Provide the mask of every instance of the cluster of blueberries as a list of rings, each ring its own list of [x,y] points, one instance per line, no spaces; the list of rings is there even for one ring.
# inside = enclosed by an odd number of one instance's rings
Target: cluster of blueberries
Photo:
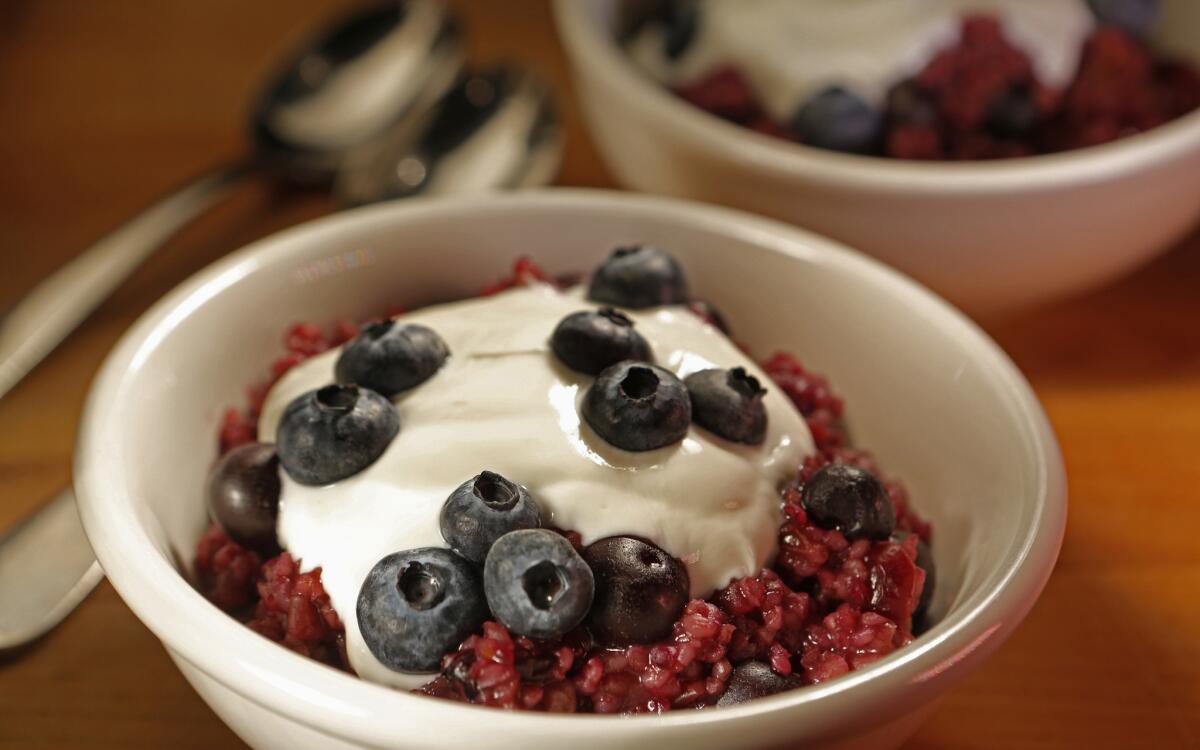
[[[652,642],[667,635],[689,597],[689,577],[682,563],[648,541],[626,535],[601,539],[578,552],[564,535],[542,527],[543,515],[527,488],[486,470],[460,485],[445,502],[440,517],[440,529],[447,548],[429,547],[390,554],[373,566],[360,591],[355,614],[365,643],[379,661],[393,670],[420,674],[438,669],[441,659],[492,616],[515,634],[538,638],[559,637],[585,622],[599,644],[615,646]],[[673,373],[650,364],[651,348],[628,317],[612,307],[567,315],[550,335],[551,350],[566,367],[596,378],[583,399],[581,415],[598,435],[620,449],[648,451],[681,441],[693,420],[727,439],[755,443],[763,441],[766,421],[762,387],[743,370],[709,370],[680,381]],[[678,262],[655,247],[637,246],[616,249],[592,276],[587,297],[597,303],[634,308],[687,303],[687,283]],[[391,332],[391,328],[367,344],[350,343],[338,363],[338,380],[372,386],[387,378],[370,378],[370,372],[413,352],[412,340],[424,344],[423,368],[403,381],[409,388],[430,376],[444,362],[446,347],[428,330],[386,349]],[[318,390],[310,399],[299,398],[294,426],[285,412],[280,428],[279,454],[287,470],[292,447],[308,444],[299,434],[314,426],[323,434],[322,422],[307,417],[323,398]],[[395,433],[390,420],[372,432],[384,447]],[[365,456],[383,449],[373,443]]]
[[[667,636],[689,597],[689,577],[682,563],[651,542],[631,536],[605,537],[578,551],[563,534],[544,527],[542,510],[526,488],[494,472],[484,471],[460,485],[443,503],[439,527],[447,548],[430,547],[388,554],[371,569],[360,590],[355,614],[366,645],[380,662],[399,672],[435,672],[442,658],[491,616],[516,634],[539,638],[558,637],[584,623],[600,646],[618,646],[653,642]],[[281,487],[280,466],[299,484],[325,485],[356,474],[376,460],[400,430],[400,417],[389,398],[424,383],[445,364],[450,350],[435,332],[424,326],[386,321],[368,326],[342,351],[335,369],[337,383],[303,394],[289,404],[280,420],[276,445],[252,442],[227,453],[210,472],[208,502],[211,514],[232,540],[269,556],[278,551],[276,525]],[[626,315],[606,307],[567,315],[550,335],[551,350],[566,367],[596,377],[581,402],[581,416],[602,439],[631,452],[651,450],[681,441],[692,421],[726,440],[749,444],[763,442],[767,420],[760,383],[741,368],[703,370],[682,380],[649,362],[651,349]],[[819,471],[803,488],[803,506],[817,524],[842,530],[849,538],[887,539],[894,531],[895,512],[884,488],[873,475],[851,466],[833,465]],[[679,263],[656,247],[636,246],[616,249],[592,276],[587,295],[594,303],[635,309],[688,302],[687,285]]]
[[[767,414],[762,400],[765,393],[758,380],[740,367],[727,370],[715,368],[693,373],[682,381],[668,370],[649,364],[652,354],[648,343],[636,330],[631,319],[610,306],[596,311],[577,312],[563,319],[550,337],[551,347],[559,361],[577,372],[596,376],[581,402],[582,419],[606,442],[628,451],[651,451],[683,440],[692,421],[728,441],[759,445],[765,437]],[[676,260],[659,249],[648,246],[617,248],[592,276],[588,291],[589,300],[634,309],[689,302],[685,276]]]
[[[887,120],[897,118],[908,121],[911,115],[913,94],[911,85],[900,84],[889,96],[886,111],[881,111],[842,86],[834,85],[827,87],[800,104],[789,125],[803,143],[819,148],[850,153],[867,154],[876,152]],[[1086,0],[1099,23],[1118,27],[1137,37],[1145,37],[1154,29],[1160,15],[1162,0]],[[674,0],[666,4],[659,18],[664,24],[663,49],[668,59],[677,59],[689,48],[700,22],[697,4],[688,0]],[[1027,131],[1037,114],[1032,91],[1023,86],[995,102],[986,125],[1001,137],[1014,135],[1013,130]]]
[[[562,363],[574,370],[595,377],[580,406],[583,419],[606,442],[628,451],[651,451],[681,441],[693,421],[726,440],[757,445],[764,439],[767,419],[760,382],[742,368],[703,370],[684,379],[650,363],[651,349],[630,318],[610,306],[598,310],[573,313],[562,320],[550,336],[551,348]],[[336,383],[301,394],[286,407],[278,424],[277,453],[284,470],[298,483],[316,486],[329,484],[361,472],[381,455],[400,430],[400,417],[389,398],[423,384],[443,366],[451,352],[438,333],[420,324],[399,324],[389,320],[367,326],[342,352],[335,367]],[[594,302],[634,309],[688,302],[686,281],[677,260],[650,245],[616,249],[592,276],[587,295]]]
[[[492,616],[515,634],[537,638],[556,638],[584,623],[599,644],[613,646],[652,642],[669,634],[689,595],[689,577],[681,562],[650,542],[631,536],[606,537],[579,551],[558,531],[542,528],[542,513],[526,488],[487,470],[460,485],[448,498],[440,514],[440,530],[449,548],[429,547],[390,554],[373,566],[360,591],[355,614],[364,640],[374,657],[393,670],[414,673],[437,671],[443,658]]]
[[[441,658],[492,615],[514,633],[541,638],[562,635],[585,621],[597,642],[614,646],[651,642],[667,635],[686,602],[690,585],[684,565],[654,544],[628,535],[601,539],[578,552],[562,534],[542,527],[542,512],[526,488],[486,470],[460,485],[443,505],[439,523],[447,548],[425,548],[389,554],[375,565],[360,590],[356,614],[364,640],[374,655],[392,670],[418,673],[435,670]],[[551,350],[566,367],[596,377],[580,405],[583,418],[601,438],[623,450],[647,451],[681,441],[693,421],[727,440],[755,444],[764,440],[766,420],[761,384],[742,368],[702,370],[681,381],[672,373],[649,363],[651,348],[628,317],[611,306],[634,309],[688,302],[687,282],[678,261],[655,247],[637,246],[615,249],[591,277],[588,298],[607,307],[567,315],[550,335]],[[355,475],[377,460],[400,430],[400,417],[390,398],[425,383],[445,364],[451,352],[441,337],[427,326],[384,321],[368,325],[341,353],[335,367],[336,383],[302,394],[287,405],[278,425],[276,445],[254,443],[231,451],[213,468],[208,495],[211,514],[235,541],[268,554],[278,550],[276,532],[281,467],[296,482],[319,487]]]

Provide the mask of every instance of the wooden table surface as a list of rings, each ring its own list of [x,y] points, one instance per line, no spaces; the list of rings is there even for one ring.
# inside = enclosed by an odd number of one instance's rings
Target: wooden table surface
[[[1030,377],[1061,439],[1071,484],[1070,522],[1062,557],[1043,597],[1012,640],[951,694],[906,748],[1200,748],[1200,289],[1200,234],[1147,268],[1104,290],[988,328]],[[240,152],[245,104],[274,59],[342,0],[205,0],[3,0],[0,17],[0,310],[65,260],[177,181]],[[234,748],[243,746],[184,682],[155,640],[106,584],[59,629],[28,650],[0,658],[0,748]],[[281,195],[252,184],[153,259],[38,371],[0,403],[0,529],[17,519],[69,479],[73,437],[89,379],[122,330],[155,299],[197,269],[247,241],[329,210],[324,198]],[[569,139],[561,183],[611,187],[612,181],[583,132],[544,2],[459,2],[476,60],[519,60],[536,68],[558,87],[566,111]]]

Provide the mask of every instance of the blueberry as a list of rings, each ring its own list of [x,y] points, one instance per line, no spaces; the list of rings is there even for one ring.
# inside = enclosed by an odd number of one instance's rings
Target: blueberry
[[[917,623],[926,617],[935,590],[936,582],[936,567],[931,550],[924,540],[918,538],[915,564],[925,572],[926,576],[923,589],[917,606],[913,613],[913,622]],[[909,532],[903,531],[896,531],[892,536],[892,540],[897,543],[902,543],[909,536]]]
[[[686,303],[688,299],[687,283],[682,268],[674,258],[657,248],[645,245],[616,248],[591,276],[587,299],[600,303],[635,309],[664,305]]]
[[[366,326],[358,336],[346,345],[337,361],[335,370],[338,383],[359,385],[373,390],[386,397],[411,389],[433,376],[445,362],[449,354],[448,347],[438,334],[428,327],[417,324],[398,325],[395,321],[386,320]]]
[[[588,546],[583,554],[595,577],[595,600],[587,622],[588,628],[599,643],[608,646],[651,643],[668,636],[689,598],[689,576],[682,563],[657,546],[636,537],[619,536],[602,539]]]
[[[581,410],[584,420],[602,438],[615,447],[630,451],[649,451],[679,442],[686,436],[691,420],[691,403],[685,386],[676,376],[664,369],[644,363],[625,361],[612,366],[601,372],[585,394]]]
[[[380,560],[369,572],[360,590],[355,611],[363,639],[371,653],[386,666],[395,671],[417,673],[437,671],[444,654],[453,650],[468,636],[479,629],[489,614],[477,569],[451,550],[430,547],[394,553]]]
[[[664,53],[669,60],[677,60],[684,54],[695,38],[699,22],[699,9],[693,0],[674,0],[668,4],[665,22],[665,28],[663,41]]]
[[[598,311],[583,311],[570,314],[559,323],[551,337],[551,347],[558,358],[571,369],[590,375],[595,375],[610,366],[624,360],[637,360],[646,361],[650,359],[649,345],[635,329],[634,324],[627,316],[611,308],[604,308]]]
[[[989,104],[984,125],[993,136],[1004,139],[1012,139],[1026,137],[1038,123],[1040,115],[1032,88],[1028,83],[1019,83],[1008,87]]]
[[[1088,5],[1100,22],[1118,27],[1130,34],[1139,37],[1149,36],[1155,28],[1160,16],[1161,0],[1087,0]]]
[[[792,124],[803,143],[814,147],[842,152],[865,154],[877,151],[882,131],[882,119],[879,113],[864,101],[844,88],[833,86],[822,91],[803,103],[797,111]]]
[[[489,605],[495,617],[511,631],[534,638],[547,638],[559,636],[575,628],[586,616],[592,604],[594,585],[592,572],[567,539],[556,532],[544,529],[526,529],[509,532],[493,544],[487,556],[484,568],[484,587]]]
[[[763,442],[768,421],[763,399],[766,392],[755,377],[747,373],[744,368],[738,367],[731,370],[715,369],[704,370],[688,376],[684,381],[691,399],[693,419],[695,423],[729,441],[755,445]]]
[[[209,472],[207,487],[207,500],[210,514],[231,540],[245,547],[270,555],[278,551],[276,526],[281,488],[279,464],[274,445],[261,443],[250,443],[236,448],[223,455]]]
[[[716,328],[727,336],[731,335],[731,331],[724,317],[716,307],[707,301],[701,300],[693,300],[687,304],[688,310],[708,323]]]
[[[831,464],[818,470],[803,487],[801,498],[802,506],[811,519],[820,527],[838,529],[849,539],[867,538],[877,540],[888,539],[895,527],[894,509],[891,500],[882,484],[871,473],[854,466],[843,464]]]
[[[386,399],[372,390],[351,386],[331,385],[299,395],[286,408],[278,424],[277,449],[281,465],[294,480],[305,485],[319,485],[332,483],[358,473],[374,462],[384,451],[399,431],[400,419],[393,405]]]
[[[508,532],[519,529],[537,528],[541,526],[540,509],[525,487],[516,484],[496,473],[484,471],[461,485],[449,496],[440,513],[440,530],[447,544],[465,558],[477,564],[483,564],[490,548],[495,541]]]
[[[803,686],[802,680],[794,676],[784,676],[777,673],[767,664],[757,661],[749,661],[735,667],[726,687],[726,691],[717,702],[717,706],[727,706],[739,704],[754,699],[776,694]]]

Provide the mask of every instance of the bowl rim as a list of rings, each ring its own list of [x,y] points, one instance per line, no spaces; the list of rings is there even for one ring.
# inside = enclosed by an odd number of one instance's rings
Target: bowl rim
[[[742,212],[674,199],[598,190],[554,189],[450,199],[410,199],[400,203],[369,206],[314,220],[258,240],[193,275],[160,300],[127,331],[105,361],[90,390],[81,423],[75,462],[75,483],[82,521],[96,554],[114,587],[132,610],[170,650],[219,683],[264,708],[319,731],[380,746],[413,739],[413,726],[403,718],[418,710],[429,727],[453,727],[465,717],[503,731],[572,734],[583,730],[633,740],[649,730],[664,732],[739,720],[772,712],[807,710],[804,732],[825,731],[845,721],[844,714],[801,707],[852,707],[856,711],[887,711],[899,691],[956,678],[1001,643],[1024,617],[1042,590],[1058,556],[1066,521],[1066,478],[1057,441],[1033,391],[1012,362],[973,322],[924,288],[877,261],[811,233]],[[987,369],[1027,437],[1039,491],[1030,513],[1031,526],[1018,534],[993,587],[970,595],[976,600],[903,649],[859,671],[826,683],[716,711],[683,711],[619,721],[611,717],[513,714],[401,693],[333,669],[274,645],[218,610],[193,589],[157,549],[144,526],[157,523],[130,501],[128,463],[121,452],[121,406],[133,398],[137,373],[172,329],[203,305],[257,269],[286,257],[296,244],[335,238],[348,227],[396,226],[412,219],[507,216],[515,211],[613,214],[691,226],[720,233],[791,257],[821,261],[870,278],[956,338]]]
[[[673,136],[689,140],[694,148],[777,179],[821,182],[849,190],[885,190],[930,195],[973,195],[1035,190],[1053,190],[1111,180],[1148,169],[1152,165],[1170,162],[1200,148],[1200,109],[1155,128],[1108,143],[1063,152],[1007,159],[952,162],[908,160],[840,153],[816,148],[765,135],[721,119],[678,98],[644,74],[607,33],[600,32],[589,14],[590,3],[582,0],[552,0],[556,26],[577,75],[584,67],[649,115],[649,119],[667,122]]]

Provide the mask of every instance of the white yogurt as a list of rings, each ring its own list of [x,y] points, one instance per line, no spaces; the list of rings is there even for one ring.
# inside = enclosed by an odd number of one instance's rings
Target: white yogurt
[[[445,545],[438,528],[439,509],[453,489],[482,470],[492,470],[528,487],[553,525],[579,532],[586,543],[615,534],[634,534],[654,541],[687,565],[693,596],[705,596],[734,578],[755,573],[773,557],[779,520],[779,488],[813,449],[812,437],[796,408],[734,344],[682,307],[666,307],[629,314],[652,347],[655,363],[682,376],[711,367],[744,367],[767,386],[768,431],[762,446],[732,445],[693,425],[682,443],[646,453],[625,452],[608,445],[579,420],[578,405],[592,378],[567,370],[550,352],[547,339],[558,322],[569,313],[595,307],[574,290],[564,294],[544,285],[418,310],[401,319],[430,326],[446,340],[452,356],[432,379],[395,399],[401,420],[400,432],[380,458],[361,473],[327,487],[305,487],[284,476],[278,530],[281,543],[309,570],[321,566],[324,586],[344,622],[350,663],[362,678],[403,688],[415,687],[429,678],[393,672],[377,661],[364,644],[354,616],[359,589],[370,568],[382,557],[399,550]],[[279,416],[294,396],[332,382],[337,351],[330,351],[293,368],[270,392],[260,420],[260,440],[273,441]]]
[[[700,20],[695,38],[680,59],[672,61],[664,56],[661,26],[648,25],[631,40],[628,53],[657,80],[670,87],[695,81],[721,65],[734,64],[747,78],[768,112],[777,120],[789,121],[800,104],[829,85],[841,85],[879,107],[891,85],[920,71],[938,51],[956,42],[963,15],[979,12],[999,17],[1009,38],[1030,57],[1039,80],[1051,87],[1064,87],[1075,75],[1083,42],[1094,27],[1094,18],[1083,0],[698,0]]]

